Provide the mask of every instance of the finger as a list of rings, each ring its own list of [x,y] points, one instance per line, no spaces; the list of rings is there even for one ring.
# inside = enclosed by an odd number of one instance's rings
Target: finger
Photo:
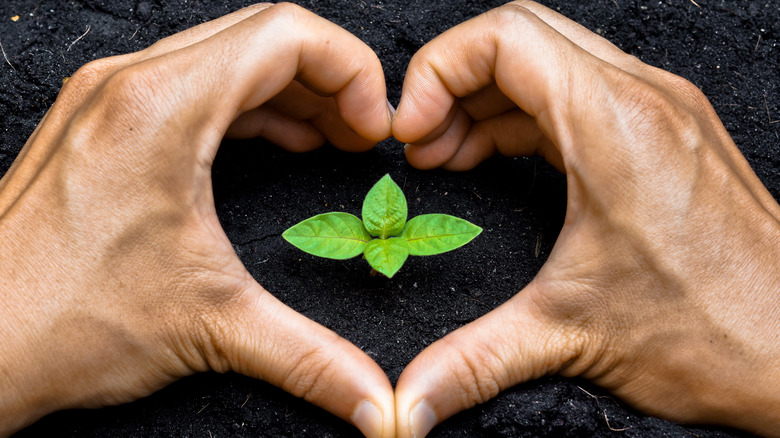
[[[162,39],[145,49],[138,52],[102,59],[94,61],[79,69],[64,85],[57,102],[61,106],[73,108],[81,104],[86,96],[95,91],[96,85],[111,73],[123,67],[139,62],[155,58],[200,42],[270,7],[272,3],[260,3],[239,10],[235,12],[185,30]]]
[[[443,121],[456,98],[470,95],[495,83],[500,91],[526,113],[535,118],[542,132],[558,146],[570,143],[572,114],[582,117],[587,116],[580,108],[589,108],[594,104],[589,98],[593,92],[592,71],[602,72],[610,66],[576,45],[548,25],[527,8],[511,4],[493,10],[446,32],[421,49],[412,60],[405,79],[403,93],[393,125],[393,133],[399,140],[414,143],[426,136]],[[597,120],[576,120],[586,125]]]
[[[259,3],[241,9],[232,13],[198,25],[162,39],[147,48],[139,53],[140,60],[150,59],[156,57],[187,47],[207,39],[224,30],[248,18],[273,6],[273,3]]]
[[[333,99],[317,95],[297,81],[292,81],[286,88],[271,98],[263,105],[271,107],[289,116],[305,120],[313,119],[319,116],[325,111],[328,104],[333,102]]]
[[[198,74],[203,76],[203,85],[214,93],[188,93],[187,100],[217,102],[223,106],[225,118],[216,122],[225,128],[240,113],[257,107],[284,89],[295,78],[314,92],[334,98],[343,119],[349,127],[365,139],[376,142],[387,138],[390,133],[390,117],[387,102],[383,71],[375,53],[359,39],[336,25],[294,5],[278,4],[259,13],[199,44],[178,52],[180,62],[185,66],[193,56],[205,57],[204,61],[197,64]],[[217,73],[212,65],[223,66]]]
[[[465,97],[461,98],[458,103],[469,115],[474,120],[484,120],[503,113],[517,107],[515,103],[505,96],[495,83],[493,83],[485,88]]]
[[[266,381],[329,411],[356,426],[368,437],[395,437],[394,393],[387,376],[377,364],[357,347],[333,332],[287,307],[255,282],[230,308],[230,312],[223,314],[215,325],[220,341],[217,348],[226,359],[231,370]]]
[[[313,150],[321,146],[327,141],[338,148],[353,152],[359,152],[371,149],[376,144],[359,136],[346,125],[338,114],[333,101],[323,103],[332,108],[324,111],[311,120],[301,120],[287,115],[268,105],[264,105],[241,115],[231,125],[226,134],[227,138],[242,139],[261,137],[291,152],[305,152]]]
[[[291,152],[305,152],[313,150],[325,144],[325,139],[318,129],[308,121],[291,118],[273,109],[262,106],[243,114],[231,125],[226,134],[226,138],[240,139],[263,138]]]
[[[341,116],[337,105],[333,98],[317,95],[295,80],[282,91],[269,100],[264,106],[270,107],[292,118],[310,121],[330,143],[340,149],[355,152],[366,151],[375,145],[374,141],[367,140],[359,135],[347,125]]]
[[[452,159],[458,151],[459,147],[468,134],[471,124],[471,120],[464,110],[454,107],[451,118],[448,118],[440,127],[441,133],[433,133],[431,141],[426,143],[424,138],[421,143],[413,144],[408,144],[405,148],[406,157],[410,164],[419,169],[426,170],[436,168],[441,166]]]
[[[194,27],[177,34],[164,38],[143,51],[93,61],[82,67],[64,84],[54,105],[46,114],[28,140],[11,168],[6,172],[6,176],[16,175],[12,179],[18,182],[17,187],[26,187],[27,181],[36,174],[39,163],[45,162],[47,155],[53,152],[50,148],[34,146],[39,136],[48,138],[59,132],[72,114],[96,89],[97,85],[111,73],[134,63],[159,56],[199,42],[271,6],[269,2],[247,7],[233,13]],[[19,189],[8,195],[7,199],[15,199]],[[5,203],[0,202],[0,211],[5,208]],[[0,181],[0,190],[4,187],[4,183]],[[24,167],[15,163],[27,163]],[[4,181],[12,178],[4,178]],[[45,145],[46,141],[40,142]]]
[[[369,150],[375,146],[376,142],[365,138],[358,134],[347,125],[332,102],[328,106],[329,109],[310,121],[325,137],[329,143],[338,148],[346,151],[355,152],[363,152]]]
[[[594,33],[580,24],[540,4],[531,1],[523,0],[514,3],[529,10],[551,27],[585,51],[625,72],[638,77],[649,83],[658,85],[664,88],[670,87],[674,89],[679,88],[679,77],[663,70],[644,63],[636,57],[626,53],[606,39]]]
[[[534,292],[533,283],[513,299],[474,322],[455,331],[429,346],[414,359],[402,373],[396,386],[396,419],[399,438],[424,437],[433,427],[456,413],[491,399],[501,391],[518,383],[558,371],[566,364],[576,358],[581,342],[576,333],[553,329],[538,312],[530,297]]]
[[[185,30],[162,39],[142,51],[93,61],[79,69],[69,80],[65,82],[54,108],[59,111],[66,108],[71,110],[79,105],[84,101],[85,97],[95,91],[96,85],[111,73],[123,67],[139,62],[157,57],[192,45],[202,41],[270,7],[272,3],[260,3],[239,10],[235,12]]]
[[[592,55],[621,69],[634,75],[641,76],[648,80],[655,75],[647,75],[650,67],[642,62],[637,58],[624,52],[606,39],[594,33],[580,24],[540,4],[531,1],[523,0],[512,3],[530,11],[563,36]]]
[[[375,53],[360,40],[341,28],[295,5],[278,3],[194,45],[122,69],[111,75],[103,86],[113,92],[91,102],[93,106],[83,110],[105,120],[104,129],[107,135],[113,135],[112,129],[124,130],[140,126],[135,140],[157,145],[161,137],[181,139],[182,145],[166,143],[170,147],[178,146],[181,153],[207,164],[213,161],[220,142],[232,122],[242,113],[257,108],[296,80],[318,94],[333,96],[342,119],[357,134],[374,144],[390,135],[390,117],[382,68]],[[149,83],[157,96],[175,96],[175,99],[149,99],[137,94],[139,89],[149,89]],[[117,100],[136,109],[131,118],[126,112],[116,112]],[[161,117],[169,123],[159,123]]]
[[[469,170],[498,152],[506,156],[529,156],[538,155],[543,157],[556,168],[563,171],[563,162],[559,152],[549,140],[539,130],[534,119],[520,110],[513,110],[488,119],[472,123],[470,130],[452,158],[443,164],[443,168],[453,171],[462,171]]]

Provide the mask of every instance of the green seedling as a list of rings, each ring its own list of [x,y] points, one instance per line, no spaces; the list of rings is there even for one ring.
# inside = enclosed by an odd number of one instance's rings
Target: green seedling
[[[316,256],[340,260],[352,258],[362,254],[373,269],[390,278],[400,269],[409,256],[426,256],[439,254],[453,250],[465,245],[481,233],[481,228],[463,219],[443,214],[426,214],[415,217],[407,222],[407,201],[402,191],[389,175],[385,175],[369,191],[363,203],[361,219],[349,213],[335,212],[321,214],[305,220],[291,227],[282,234],[284,239],[301,250]]]

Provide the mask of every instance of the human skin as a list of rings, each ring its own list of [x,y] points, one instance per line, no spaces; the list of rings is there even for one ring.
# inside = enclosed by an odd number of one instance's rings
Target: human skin
[[[552,373],[588,378],[643,411],[680,422],[722,424],[764,435],[780,435],[780,207],[752,171],[700,90],[680,77],[644,64],[579,25],[538,4],[518,0],[448,30],[420,50],[410,62],[392,134],[405,143],[408,162],[419,168],[470,169],[497,151],[506,155],[541,155],[567,176],[567,215],[551,255],[534,280],[505,304],[427,347],[407,366],[396,385],[396,419],[399,437],[422,437],[446,417],[488,400],[512,385]]]
[[[3,301],[0,320],[0,435],[6,435],[49,412],[70,407],[92,407],[134,400],[194,371],[233,370],[271,382],[356,424],[368,436],[395,436],[399,436],[424,435],[437,423],[519,382],[553,372],[588,377],[643,410],[678,421],[718,423],[772,435],[778,428],[778,248],[780,209],[749,168],[700,91],[682,79],[640,63],[579,26],[536,4],[517,2],[459,26],[425,47],[411,64],[392,133],[411,144],[406,155],[416,167],[465,170],[498,151],[508,155],[540,154],[568,175],[569,203],[565,227],[547,264],[530,285],[502,307],[432,345],[410,364],[399,380],[395,397],[383,371],[356,347],[280,303],[252,279],[236,257],[215,216],[209,168],[223,135],[241,138],[262,136],[290,150],[308,150],[328,141],[346,150],[365,150],[390,134],[381,67],[370,49],[339,28],[291,5],[258,5],[163,40],[146,51],[91,63],[74,75],[0,184],[0,297]]]
[[[211,185],[211,165],[223,136],[246,138],[262,136],[290,150],[309,150],[327,141],[347,151],[365,150],[389,136],[391,119],[381,65],[373,51],[345,30],[296,6],[259,4],[168,38],[141,52],[92,62],[74,74],[0,183],[0,310],[0,436],[5,436],[54,410],[117,404],[145,396],[183,376],[205,370],[234,371],[268,381],[355,424],[369,437],[395,436],[393,390],[385,373],[361,350],[329,330],[288,308],[255,282],[235,254],[216,217]]]

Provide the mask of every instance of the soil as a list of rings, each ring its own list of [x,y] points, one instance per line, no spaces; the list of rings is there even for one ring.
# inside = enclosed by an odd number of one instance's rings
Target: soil
[[[401,143],[389,139],[367,154],[351,155],[327,147],[303,156],[286,153],[262,141],[225,143],[214,166],[214,189],[220,219],[237,252],[256,279],[287,304],[352,341],[377,361],[393,382],[416,354],[441,336],[473,320],[508,299],[532,279],[549,254],[563,221],[566,194],[564,177],[536,158],[496,158],[464,174],[413,170],[404,160]],[[544,0],[547,5],[580,22],[646,62],[688,78],[705,92],[755,171],[777,200],[780,194],[780,5],[777,0],[596,0],[589,2]],[[160,38],[249,4],[240,0],[213,2],[197,0],[3,0],[0,6],[0,42],[5,56],[0,61],[0,175],[5,172],[59,91],[63,80],[88,60],[142,49]],[[358,436],[358,431],[330,414],[265,383],[234,374],[205,373],[187,378],[143,400],[116,407],[54,413],[19,433],[19,437],[253,436],[338,437]],[[315,214],[335,210],[357,213],[368,187],[389,172],[408,194],[410,216],[433,211],[461,216],[483,227],[485,232],[468,246],[447,255],[410,259],[393,279],[369,276],[369,267],[360,259],[338,262],[307,256],[279,238],[285,228]],[[684,426],[637,413],[603,391],[581,380],[550,377],[513,387],[492,400],[447,420],[432,432],[433,437],[553,436],[678,436],[731,437],[743,434],[718,428]],[[405,65],[420,46],[451,26],[498,5],[502,1],[304,0],[297,2],[346,28],[374,47],[385,67],[391,102],[398,103]]]

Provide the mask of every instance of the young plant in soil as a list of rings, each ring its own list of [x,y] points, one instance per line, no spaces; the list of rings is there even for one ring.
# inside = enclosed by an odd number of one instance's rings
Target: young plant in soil
[[[297,248],[316,256],[340,260],[352,258],[362,254],[373,269],[390,278],[399,270],[409,256],[426,256],[444,253],[465,245],[482,232],[481,228],[463,219],[443,214],[428,214],[417,216],[407,222],[407,201],[401,189],[387,174],[370,189],[363,203],[361,219],[349,213],[335,212],[321,214],[305,220],[284,231],[282,237]]]

